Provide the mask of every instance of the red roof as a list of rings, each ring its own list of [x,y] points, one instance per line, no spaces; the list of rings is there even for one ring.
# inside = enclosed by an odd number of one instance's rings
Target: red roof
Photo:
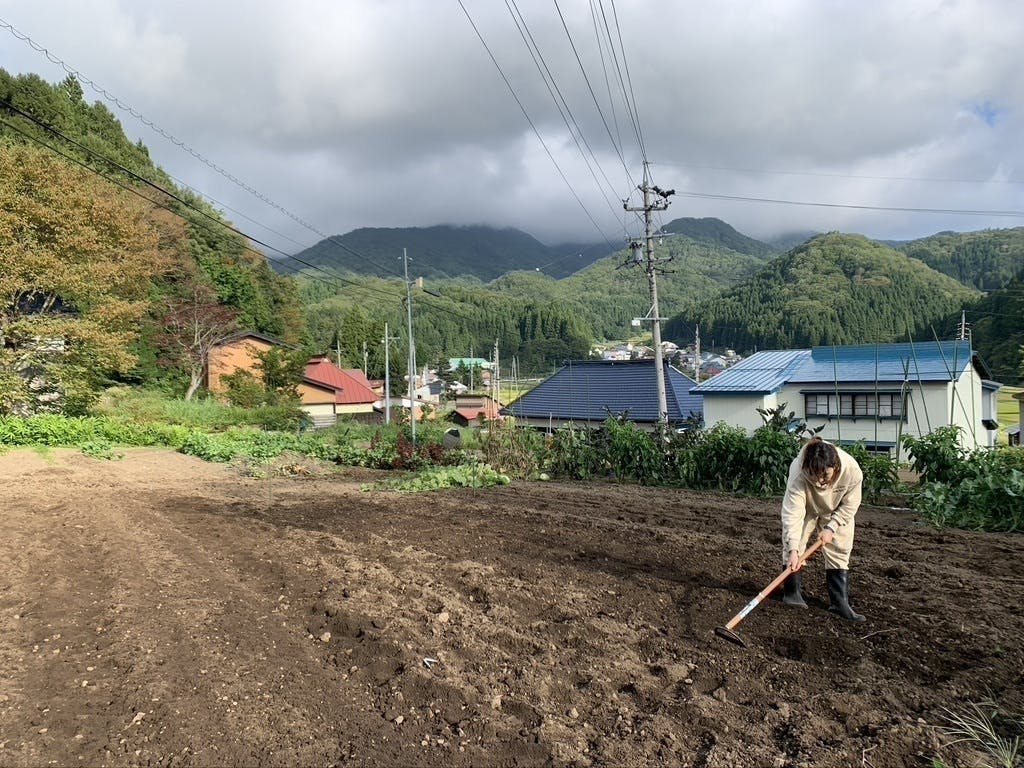
[[[346,374],[356,381],[369,389],[373,389],[373,384],[360,369],[340,369]]]
[[[305,378],[315,383],[333,388],[335,392],[335,403],[340,404],[358,404],[373,403],[378,400],[378,395],[348,372],[337,367],[324,356],[319,356],[311,359],[306,366],[304,374]]]
[[[497,408],[491,402],[487,408],[481,407],[472,407],[456,408],[454,412],[469,422],[475,421],[481,414],[486,419],[495,419],[500,418]]]

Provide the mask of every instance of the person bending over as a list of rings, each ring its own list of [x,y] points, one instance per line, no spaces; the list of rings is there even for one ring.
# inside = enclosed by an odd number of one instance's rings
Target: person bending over
[[[801,594],[800,554],[806,549],[812,533],[817,532],[821,540],[826,566],[826,580],[830,603],[828,610],[849,621],[860,622],[866,619],[850,607],[848,590],[849,562],[854,540],[855,516],[861,504],[863,473],[855,459],[840,448],[816,436],[805,445],[791,464],[781,512],[784,562],[792,572],[783,583],[783,602],[791,607],[808,608]]]

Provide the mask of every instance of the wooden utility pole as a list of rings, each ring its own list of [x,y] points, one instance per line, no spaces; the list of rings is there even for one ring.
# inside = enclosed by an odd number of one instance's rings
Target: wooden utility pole
[[[648,162],[644,161],[643,183],[637,187],[643,194],[643,207],[630,207],[626,201],[623,205],[625,210],[632,212],[643,212],[645,223],[645,265],[652,304],[649,318],[652,322],[652,330],[655,358],[656,380],[658,404],[658,421],[663,424],[668,423],[668,412],[663,360],[663,352],[661,344],[661,318],[659,312],[657,285],[657,271],[654,257],[653,228],[652,212],[666,210],[669,204],[667,198],[675,193],[673,189],[665,191],[649,184]],[[652,194],[659,196],[660,200],[652,200]]]
[[[390,424],[391,407],[390,394],[390,354],[389,356],[390,343],[399,339],[389,336],[388,322],[384,323],[384,337],[382,341],[385,349],[385,424]]]
[[[500,381],[499,350],[498,341],[496,338],[494,348],[494,357],[492,375],[492,397],[496,404],[500,402]]]
[[[416,369],[415,347],[413,337],[411,293],[411,284],[409,279],[407,250],[403,247],[403,259],[405,280],[409,346],[408,353],[408,395],[410,403],[410,418],[411,436],[414,446],[416,439],[416,420],[414,396]]]

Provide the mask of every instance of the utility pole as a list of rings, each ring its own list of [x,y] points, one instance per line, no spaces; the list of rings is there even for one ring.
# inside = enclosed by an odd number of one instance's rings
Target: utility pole
[[[363,355],[364,365],[363,370],[364,376],[368,376],[368,355],[367,344],[365,339],[362,344],[363,348]]]
[[[408,357],[408,393],[410,404],[410,421],[412,442],[415,446],[416,439],[416,419],[414,399],[414,395],[416,368],[415,347],[413,337],[411,293],[411,284],[409,279],[407,250],[403,247],[403,259],[405,280],[409,344]]]
[[[654,347],[657,391],[659,413],[658,418],[660,423],[667,424],[668,414],[663,362],[663,351],[661,345],[661,318],[659,312],[657,288],[656,267],[654,258],[653,225],[652,212],[666,210],[669,204],[667,198],[674,194],[674,190],[663,190],[649,184],[648,162],[644,161],[643,183],[637,187],[643,194],[643,207],[630,207],[627,201],[623,203],[624,210],[631,212],[643,212],[645,223],[645,265],[652,304],[650,312]],[[652,200],[652,193],[659,196],[661,200]]]
[[[961,318],[957,338],[957,340],[967,340],[968,338],[966,318],[966,314],[965,311],[962,311]]]
[[[496,404],[500,404],[500,377],[499,354],[498,340],[496,338],[494,348],[494,358],[492,376],[492,397]]]
[[[389,336],[388,323],[384,323],[384,337],[382,341],[385,348],[385,424],[390,424],[391,405],[390,398],[390,359],[389,350],[391,341],[398,341],[397,337],[393,337]]]
[[[338,368],[341,368],[340,345],[340,328],[336,333],[335,342],[336,340],[336,349],[335,347],[336,355],[336,364]]]
[[[695,359],[694,363],[695,371],[695,380],[699,385],[700,379],[700,365],[701,357],[700,342],[699,323],[696,326],[695,351]]]

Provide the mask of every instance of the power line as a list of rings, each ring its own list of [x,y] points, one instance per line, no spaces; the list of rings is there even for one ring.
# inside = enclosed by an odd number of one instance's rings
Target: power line
[[[222,176],[263,202],[279,211],[311,232],[375,266],[379,269],[390,272],[397,277],[401,277],[400,273],[370,260],[362,254],[322,232],[314,226],[274,201],[201,154],[186,143],[147,118],[141,113],[90,79],[4,20],[0,18],[0,28],[6,29],[16,38],[26,43],[35,50],[45,55],[47,59],[61,67],[65,72],[91,88],[123,111],[133,116],[140,122]]]
[[[695,168],[719,171],[741,173],[750,173],[772,175],[789,175],[831,178],[843,178],[865,180],[897,181],[939,183],[1005,184],[1024,184],[1024,180],[1012,179],[980,179],[958,178],[923,177],[883,176],[787,170],[746,168],[710,165],[683,161],[664,161],[651,164],[656,165]]]
[[[562,170],[547,144],[544,140],[511,83],[487,43],[462,0],[458,0],[460,6],[480,41],[530,126],[534,132],[549,158],[573,196],[595,228],[608,245],[610,249],[614,250],[611,243],[589,211]]]
[[[310,263],[282,251],[247,234],[241,230],[220,220],[171,192],[114,161],[76,141],[5,100],[0,98],[0,104],[42,128],[126,174],[218,225],[244,238],[241,247],[265,259],[266,254],[248,245],[246,241],[252,242],[280,254],[287,259],[296,261],[310,268],[319,270],[333,280],[359,286],[359,284],[331,274]],[[169,206],[142,194],[137,190],[98,170],[70,154],[23,130],[10,121],[0,117],[0,123],[33,142],[42,146],[151,204],[164,209],[192,225],[213,233],[212,229],[203,222],[187,218]],[[336,287],[335,283],[310,275],[310,279],[316,279]]]
[[[975,210],[907,207],[901,206],[879,206],[848,204],[842,204],[776,199],[694,192],[676,191],[677,195],[686,197],[788,205],[848,209],[902,212],[948,214],[1024,218],[1024,211]]]
[[[874,176],[852,173],[826,173],[822,171],[791,171],[767,168],[743,168],[668,160],[650,165],[674,166],[678,168],[698,168],[711,171],[724,171],[732,173],[760,173],[769,175],[790,176],[816,176],[824,178],[847,178],[862,179],[870,181],[926,181],[930,183],[985,184],[1024,184],[1024,179],[959,178],[950,178],[919,176]]]
[[[614,215],[616,210],[609,199],[588,158],[589,154],[608,187],[614,194],[615,190],[584,134],[555,79],[515,0],[506,0],[506,5],[528,50],[567,129],[608,206]],[[580,144],[581,139],[586,150]]]

